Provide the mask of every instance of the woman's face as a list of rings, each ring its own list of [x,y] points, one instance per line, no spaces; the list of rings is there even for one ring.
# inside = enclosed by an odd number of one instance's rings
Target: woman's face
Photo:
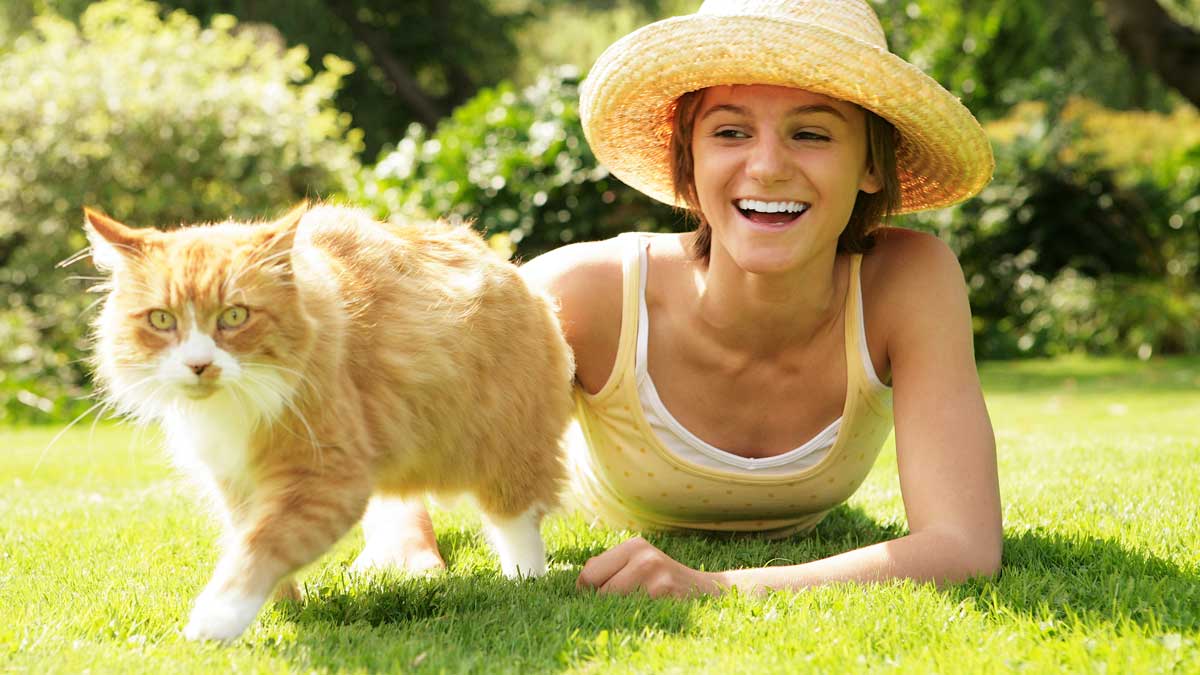
[[[692,146],[695,184],[702,211],[712,229],[713,254],[723,252],[745,271],[763,274],[783,272],[805,263],[818,253],[835,250],[838,237],[847,224],[859,191],[876,193],[882,185],[868,169],[865,113],[855,105],[803,90],[767,85],[735,85],[709,88],[703,94],[694,119]]]

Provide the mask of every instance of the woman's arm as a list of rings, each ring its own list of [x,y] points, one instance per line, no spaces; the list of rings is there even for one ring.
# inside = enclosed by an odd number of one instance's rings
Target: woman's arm
[[[903,578],[947,584],[999,571],[1002,533],[994,438],[980,388],[974,360],[969,308],[961,270],[951,250],[936,238],[914,232],[889,230],[874,255],[880,256],[875,276],[884,281],[873,301],[888,303],[877,326],[886,331],[893,383],[896,444],[900,482],[910,533],[900,538],[799,565],[700,573],[680,564],[640,538],[628,541],[587,562],[579,578],[579,586],[625,594],[641,589],[653,595],[686,595],[698,592],[715,593],[734,585],[744,590],[805,587],[840,581],[872,582]]]

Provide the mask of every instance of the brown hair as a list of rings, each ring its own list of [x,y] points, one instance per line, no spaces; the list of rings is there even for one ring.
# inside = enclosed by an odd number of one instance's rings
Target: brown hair
[[[838,250],[853,253],[869,251],[875,243],[871,232],[885,222],[900,205],[900,186],[896,163],[896,149],[897,133],[891,123],[869,110],[863,109],[866,115],[867,161],[876,175],[881,179],[882,187],[878,192],[871,194],[860,192],[856,199],[850,218],[838,241]],[[707,259],[711,249],[711,230],[701,210],[694,180],[694,163],[692,145],[695,117],[704,90],[686,93],[677,99],[672,116],[672,132],[670,154],[673,185],[677,198],[684,202],[689,213],[697,222],[692,244],[693,254],[696,259]]]

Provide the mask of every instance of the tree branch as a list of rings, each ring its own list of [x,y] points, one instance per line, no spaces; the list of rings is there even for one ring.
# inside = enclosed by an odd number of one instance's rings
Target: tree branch
[[[1195,105],[1200,108],[1200,33],[1173,20],[1155,0],[1104,0],[1107,21],[1120,46],[1136,62],[1154,71],[1170,86],[1174,88]]]
[[[385,38],[377,31],[358,18],[353,0],[325,0],[327,7],[348,26],[355,37],[366,46],[387,77],[396,87],[398,95],[411,109],[420,122],[431,128],[435,127],[444,114],[434,102],[420,87],[405,64],[395,57],[389,48]]]

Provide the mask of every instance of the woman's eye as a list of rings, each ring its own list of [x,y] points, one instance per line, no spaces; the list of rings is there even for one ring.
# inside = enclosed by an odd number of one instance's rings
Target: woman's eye
[[[176,325],[176,318],[165,310],[152,310],[149,315],[149,322],[152,327],[158,330],[167,331],[173,330]]]
[[[826,141],[830,140],[829,137],[813,132],[798,132],[792,137],[797,140],[820,141]]]
[[[747,138],[746,134],[740,130],[736,129],[719,129],[713,133],[713,136],[721,138]]]
[[[247,308],[240,306],[232,306],[223,311],[219,319],[219,323],[222,328],[235,328],[243,324],[248,319],[249,311]]]

